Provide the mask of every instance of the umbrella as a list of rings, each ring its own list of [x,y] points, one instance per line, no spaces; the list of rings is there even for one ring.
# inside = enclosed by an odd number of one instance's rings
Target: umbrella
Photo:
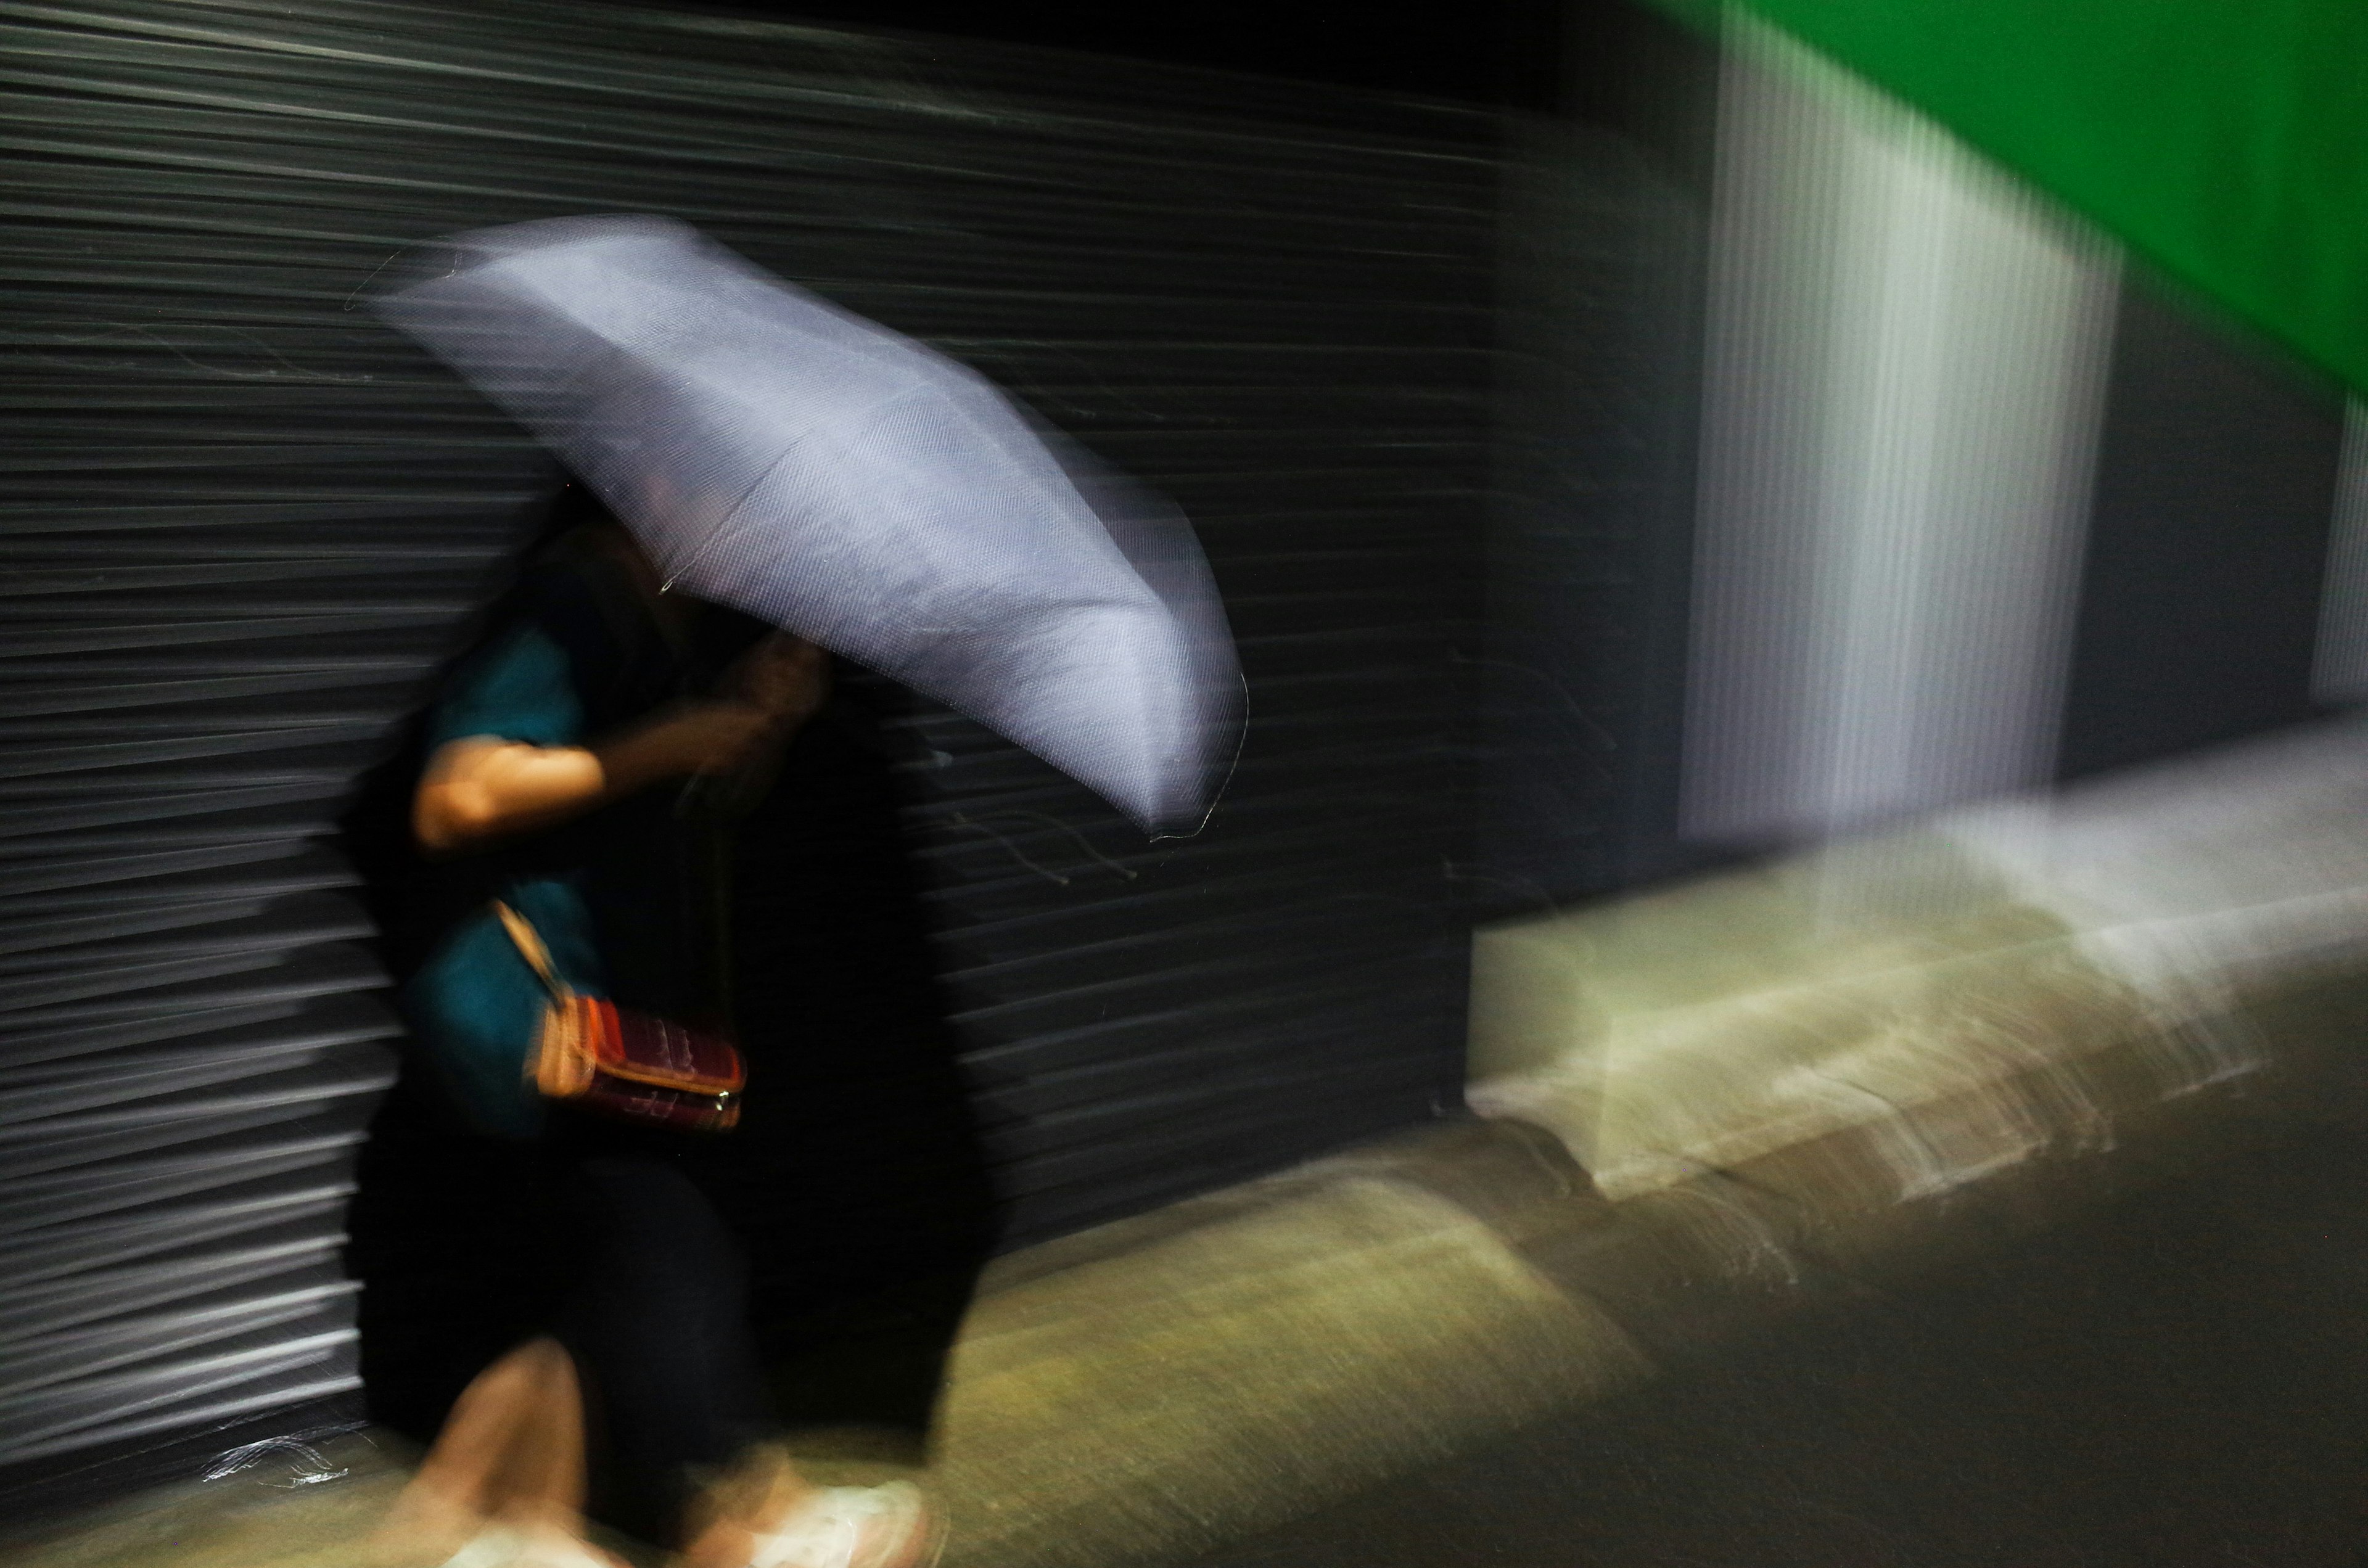
[[[1174,509],[1124,483],[1026,415],[974,370],[768,274],[683,224],[655,217],[602,216],[529,222],[465,233],[441,243],[439,262],[375,297],[373,307],[534,430],[630,526],[671,585],[757,615],[959,709],[1070,774],[1154,833],[1197,828],[1238,734],[1241,687],[1221,605],[1190,526]]]

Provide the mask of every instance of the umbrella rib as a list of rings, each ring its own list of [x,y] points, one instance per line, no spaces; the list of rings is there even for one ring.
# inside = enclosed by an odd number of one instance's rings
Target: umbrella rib
[[[802,436],[792,439],[772,461],[751,480],[723,515],[723,520],[689,559],[665,578],[661,585],[661,592],[670,592],[684,575],[693,570],[717,548],[729,526],[739,515],[752,494],[798,450],[805,438]]]

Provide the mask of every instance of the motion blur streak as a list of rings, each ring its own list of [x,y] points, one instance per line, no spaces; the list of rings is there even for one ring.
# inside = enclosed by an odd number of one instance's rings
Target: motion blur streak
[[[2368,702],[2368,410],[2356,398],[2347,403],[2345,433],[2339,464],[2335,504],[2312,676],[2312,697],[2324,704]]]
[[[2368,971],[2368,721],[2350,720],[2027,799],[1965,808],[1887,835],[1838,843],[1782,863],[1592,909],[1485,928],[1476,940],[1473,1049],[1475,1108],[1552,1128],[1612,1198],[1627,1198],[1840,1136],[1861,1137],[1871,1150],[1849,1181],[1816,1202],[1864,1210],[1941,1194],[2027,1161],[2112,1149],[2123,1119],[2266,1066],[2271,1044],[2247,1012]]]
[[[1738,17],[1722,76],[1682,825],[1696,838],[1752,841],[1811,835],[2043,781],[2051,776],[2115,293],[2115,268],[2108,252],[1923,119]]]

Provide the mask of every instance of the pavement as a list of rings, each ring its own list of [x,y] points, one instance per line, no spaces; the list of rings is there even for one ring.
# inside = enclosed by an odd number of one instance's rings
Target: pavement
[[[2360,1568],[2368,1549],[2368,1143],[2352,1130],[2328,1130],[2213,1164],[2169,1185],[2129,1194],[2089,1217],[1920,1279],[1782,1322],[1634,1390],[1532,1426],[1200,1559],[1193,1568],[1438,1568],[1445,1563],[1573,1568]]]

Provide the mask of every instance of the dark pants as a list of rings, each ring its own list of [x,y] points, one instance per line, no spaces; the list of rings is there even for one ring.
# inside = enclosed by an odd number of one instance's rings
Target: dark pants
[[[361,1365],[372,1416],[423,1441],[430,1440],[470,1381],[507,1352],[537,1335],[553,1335],[571,1353],[586,1394],[593,1513],[605,1522],[659,1543],[673,1539],[696,1471],[722,1465],[775,1426],[748,1324],[746,1266],[741,1248],[687,1166],[700,1151],[684,1137],[554,1112],[550,1135],[537,1143],[507,1143],[452,1131],[398,1086],[361,1153],[347,1266],[361,1281]]]
[[[694,1475],[721,1467],[773,1426],[747,1323],[746,1268],[740,1249],[700,1189],[673,1165],[643,1156],[621,1154],[582,1158],[562,1173],[569,1187],[557,1203],[573,1235],[574,1278],[555,1316],[555,1333],[573,1357],[585,1389],[595,1512],[621,1528],[662,1542],[674,1537]]]

